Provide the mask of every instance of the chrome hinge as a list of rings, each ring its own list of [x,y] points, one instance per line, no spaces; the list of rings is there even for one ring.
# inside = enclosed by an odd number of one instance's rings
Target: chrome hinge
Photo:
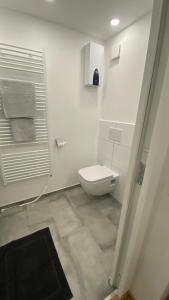
[[[145,172],[146,164],[142,162],[140,162],[139,165],[138,173],[137,180],[138,185],[142,185],[144,177]]]

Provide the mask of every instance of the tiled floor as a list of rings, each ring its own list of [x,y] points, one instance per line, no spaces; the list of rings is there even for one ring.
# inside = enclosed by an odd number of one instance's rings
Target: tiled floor
[[[102,197],[91,197],[85,194],[81,188],[78,187],[67,191],[53,194],[36,203],[22,207],[14,208],[6,211],[0,215],[0,245],[5,244],[12,240],[16,239],[43,228],[49,227],[58,253],[64,270],[75,300],[102,300],[109,294],[110,290],[108,284],[108,279],[111,272],[113,261],[113,255],[116,238],[119,219],[121,209],[121,205],[109,195]]]

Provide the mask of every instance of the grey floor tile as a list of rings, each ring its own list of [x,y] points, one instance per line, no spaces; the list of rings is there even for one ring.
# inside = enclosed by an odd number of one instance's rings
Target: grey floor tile
[[[29,225],[36,224],[40,223],[49,219],[51,216],[49,205],[49,201],[46,199],[42,200],[41,200],[36,203],[28,205],[26,207],[27,212],[28,216],[28,221]]]
[[[43,222],[36,224],[29,225],[29,230],[30,234],[43,229],[45,228],[49,228],[51,234],[54,241],[55,241],[57,234],[55,224],[53,219],[51,219],[53,218],[49,219]]]
[[[89,196],[85,193],[81,187],[77,187],[79,188],[76,188],[66,191],[66,194],[70,202],[73,207],[79,207],[79,206],[87,204],[91,202],[90,196]]]
[[[111,196],[109,195],[99,198],[98,197],[96,202],[99,209],[107,216],[109,215],[111,210],[114,209],[119,209],[121,208],[121,204]]]
[[[80,226],[81,226],[81,223],[79,219],[75,213],[65,197],[59,197],[61,198],[54,202],[50,202],[51,215],[52,215],[56,223],[57,228],[61,237],[64,237],[68,235],[75,230]]]
[[[35,224],[30,226],[29,227],[30,234],[37,231],[48,227],[50,230],[53,240],[54,244],[60,260],[62,267],[64,271],[74,297],[73,296],[73,300],[81,300],[83,299],[81,295],[81,285],[75,269],[73,264],[72,263],[72,259],[69,254],[68,252],[69,252],[64,245],[64,243],[63,239],[60,239],[57,230],[56,225],[53,219],[50,219],[46,221],[39,224]]]
[[[114,249],[115,251],[114,247],[108,247],[110,248],[106,248],[103,252],[104,252],[105,266],[110,277],[112,271],[114,258]]]
[[[106,198],[102,199],[101,197],[100,202],[98,199],[97,202],[97,206],[100,211],[111,220],[113,224],[117,226],[119,223],[121,211],[121,204],[111,196],[104,197]]]
[[[87,300],[86,296],[84,292],[84,289],[83,282],[79,277],[76,272],[75,268],[72,267],[70,271],[66,273],[66,277],[68,282],[73,295],[73,296],[72,300]]]
[[[109,293],[108,279],[112,270],[113,260],[113,253],[116,236],[116,227],[113,225],[118,223],[120,211],[121,208],[116,201],[112,201],[112,196],[94,197],[88,196],[80,187],[67,191],[54,193],[45,197],[40,201],[34,204],[9,210],[0,215],[0,245],[4,244],[8,242],[44,228],[49,227],[56,249],[66,276],[74,296],[72,300],[103,300]]]
[[[70,259],[69,255],[65,249],[63,243],[63,242],[59,237],[59,235],[57,231],[56,225],[53,219],[50,219],[46,221],[38,224],[36,224],[29,226],[29,230],[31,234],[32,233],[45,228],[49,228],[53,241],[59,257],[60,261],[65,272],[66,273],[70,271]]]
[[[54,241],[55,247],[57,251],[60,261],[66,276],[67,278],[67,274],[71,273],[74,268],[73,267],[71,262],[71,258],[69,252],[64,245],[64,242],[58,238],[55,238]]]
[[[9,215],[4,217],[0,217],[0,245],[3,245],[9,242],[20,238],[29,234],[27,222],[27,216],[25,212],[25,211]]]
[[[82,279],[83,286],[82,287],[82,293],[84,293],[86,297],[85,299],[96,300],[103,300],[104,296],[108,294],[109,289],[107,281],[108,280],[108,276],[105,264],[103,253],[93,238],[90,232],[87,228],[83,227],[78,230],[67,238],[67,242],[75,265],[79,275]]]
[[[100,212],[95,204],[92,204],[81,207],[78,208],[79,217],[81,217],[83,221],[84,224],[89,228],[96,240],[99,245],[104,248],[109,246],[114,245],[116,238],[117,231],[115,226],[111,223],[109,219],[101,213]]]
[[[110,213],[108,217],[109,217],[110,221],[116,226],[118,226],[120,221],[121,211],[120,209],[113,209],[111,213]]]

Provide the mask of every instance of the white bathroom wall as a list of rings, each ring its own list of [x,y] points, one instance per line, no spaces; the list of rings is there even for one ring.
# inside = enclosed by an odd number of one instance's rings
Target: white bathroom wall
[[[132,139],[135,126],[134,124],[130,123],[115,122],[104,120],[99,121],[99,127],[98,150],[98,161],[100,164],[105,165],[115,171],[120,175],[120,179],[118,184],[114,193],[115,198],[122,203],[122,199],[125,186],[126,175],[127,173],[130,156],[130,152],[132,144]],[[121,137],[118,143],[114,140],[110,139],[109,132],[110,128],[115,128],[120,129],[121,133]]]
[[[105,82],[103,95],[102,108],[101,114],[102,118],[99,124],[98,156],[98,162],[105,165],[118,172],[120,176],[119,183],[114,193],[115,198],[122,203],[123,195],[130,156],[131,147],[138,107],[140,96],[142,82],[145,63],[148,44],[151,21],[151,14],[149,14],[124,30],[106,43],[105,50],[106,65],[105,70]],[[115,127],[121,129],[122,131],[121,141],[119,143],[110,141],[108,137],[110,127]],[[111,60],[113,47],[117,45],[121,45],[120,58],[116,60]]]
[[[53,191],[73,185],[78,183],[78,179],[77,172],[79,168],[96,163],[96,145],[99,115],[99,106],[101,95],[101,89],[85,87],[83,79],[83,47],[90,41],[94,40],[82,34],[48,22],[22,14],[0,8],[0,42],[39,50],[43,48],[46,54],[47,76],[49,129],[50,141],[51,163],[53,175],[50,181],[49,186],[47,191]],[[47,180],[47,177],[43,177],[4,186],[0,185],[0,206],[19,201],[38,195]],[[58,150],[55,144],[55,139],[58,137],[65,138],[68,144],[62,149]]]
[[[102,107],[102,119],[110,120],[114,121],[130,123],[135,123],[136,119],[137,112],[141,88],[146,56],[148,44],[150,28],[151,19],[151,15],[149,14],[124,30],[113,38],[107,41],[105,48],[106,65],[105,72],[105,83]],[[121,52],[119,60],[112,61],[111,58],[112,48],[120,43],[121,47]]]

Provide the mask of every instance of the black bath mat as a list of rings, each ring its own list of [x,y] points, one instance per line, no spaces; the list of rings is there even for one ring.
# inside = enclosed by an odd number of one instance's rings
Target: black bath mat
[[[72,294],[68,284],[58,257],[50,232],[48,228],[42,230],[20,239],[12,242],[4,246],[0,247],[0,299],[3,300],[68,300],[72,299]]]

